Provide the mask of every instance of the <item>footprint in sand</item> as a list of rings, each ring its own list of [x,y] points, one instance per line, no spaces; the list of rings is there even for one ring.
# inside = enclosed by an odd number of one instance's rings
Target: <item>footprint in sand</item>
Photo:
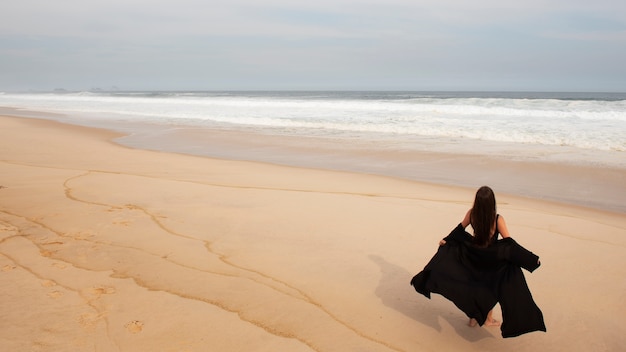
[[[13,232],[17,230],[17,228],[9,224],[4,223],[0,223],[0,232]]]
[[[99,294],[112,294],[116,292],[116,290],[114,287],[108,286],[97,286],[92,288],[92,293]]]
[[[107,313],[105,312],[99,312],[101,313],[93,314],[95,313],[82,314],[78,319],[78,321],[81,325],[82,326],[87,329],[92,329],[97,325],[99,321],[106,317]]]
[[[94,237],[94,233],[92,231],[88,230],[86,231],[82,231],[77,233],[69,234],[65,234],[72,238],[76,240],[85,240]]]
[[[114,225],[118,225],[126,227],[130,226],[132,223],[132,221],[126,220],[122,220],[118,221],[114,221],[113,223]]]
[[[2,272],[7,272],[15,269],[16,267],[17,266],[13,265],[8,264],[2,267]]]
[[[144,323],[140,321],[135,320],[126,324],[125,326],[128,332],[135,334],[141,332],[143,328]]]
[[[114,287],[101,285],[99,286],[95,286],[88,289],[87,292],[92,295],[98,298],[102,295],[107,294],[112,294],[116,293],[116,289]]]
[[[63,296],[63,292],[56,290],[47,294],[49,297],[57,299]]]
[[[56,283],[54,281],[50,280],[43,280],[41,283],[42,286],[45,287],[51,287],[56,286]]]
[[[51,257],[54,252],[53,251],[45,250],[41,249],[43,250],[40,250],[40,252],[41,256],[46,257]]]
[[[53,266],[60,269],[64,269],[68,266],[66,264],[60,263],[59,263],[56,262],[51,265]]]

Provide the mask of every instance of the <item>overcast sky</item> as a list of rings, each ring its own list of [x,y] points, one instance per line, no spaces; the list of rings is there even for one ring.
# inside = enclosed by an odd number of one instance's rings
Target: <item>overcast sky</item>
[[[0,91],[65,88],[71,90],[118,88],[122,90],[516,90],[554,91],[626,91],[626,1],[622,0],[339,0],[292,1],[286,0],[90,0],[1,0],[0,5]]]

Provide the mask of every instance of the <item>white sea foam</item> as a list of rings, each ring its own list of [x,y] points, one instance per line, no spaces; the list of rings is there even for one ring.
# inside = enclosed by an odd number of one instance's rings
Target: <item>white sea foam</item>
[[[256,129],[269,133],[308,135],[337,138],[351,138],[404,141],[419,150],[419,143],[425,140],[431,141],[430,145],[454,145],[466,152],[467,146],[457,140],[472,142],[475,147],[482,143],[506,143],[509,151],[512,146],[521,155],[538,146],[579,148],[583,150],[613,152],[615,160],[623,159],[626,151],[626,97],[594,98],[556,98],[546,94],[530,98],[498,94],[484,96],[468,94],[366,93],[249,93],[145,92],[123,93],[80,92],[67,94],[0,94],[0,105],[58,112],[79,115],[84,119],[93,118],[133,122],[148,122],[166,125],[213,126]]]

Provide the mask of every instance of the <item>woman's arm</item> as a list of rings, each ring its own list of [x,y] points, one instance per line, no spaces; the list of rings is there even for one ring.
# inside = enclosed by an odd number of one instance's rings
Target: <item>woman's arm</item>
[[[499,216],[497,221],[498,221],[497,225],[501,235],[502,235],[503,238],[509,238],[510,236],[510,234],[506,225],[506,223],[503,217],[501,216]],[[541,265],[541,263],[539,258],[537,258],[537,266]]]
[[[473,209],[469,209],[466,214],[464,218],[461,223],[461,224],[464,229],[468,227],[467,226],[471,225],[470,224],[471,210]]]
[[[510,237],[510,233],[509,232],[504,218],[500,215],[497,220],[497,228],[499,231],[502,237],[502,238],[506,238]]]

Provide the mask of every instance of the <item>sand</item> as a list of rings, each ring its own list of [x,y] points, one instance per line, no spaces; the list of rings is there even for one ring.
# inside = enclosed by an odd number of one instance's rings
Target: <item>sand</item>
[[[13,351],[470,351],[515,350],[619,351],[626,343],[626,215],[498,194],[499,208],[514,239],[541,257],[542,267],[525,277],[536,301],[544,313],[548,333],[537,332],[503,340],[498,328],[468,328],[465,315],[438,294],[430,300],[416,293],[408,283],[437,250],[437,242],[457,224],[471,205],[474,189],[434,185],[378,176],[207,158],[126,148],[110,142],[117,133],[42,120],[0,117],[0,339],[0,350]]]

